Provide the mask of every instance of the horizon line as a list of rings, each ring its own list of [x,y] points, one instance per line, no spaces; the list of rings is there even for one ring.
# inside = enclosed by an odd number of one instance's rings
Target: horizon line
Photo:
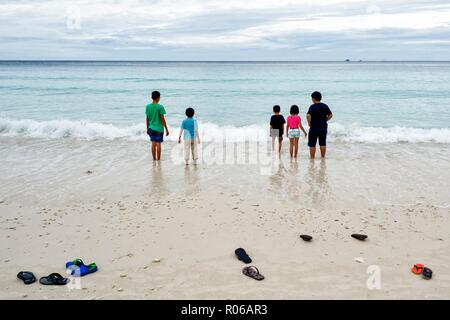
[[[354,62],[359,63],[363,62],[376,63],[381,63],[422,62],[449,63],[450,60],[361,60],[363,59],[355,60],[348,59],[346,60],[99,60],[77,59],[0,59],[0,62],[133,62],[164,63],[203,63],[350,63]]]

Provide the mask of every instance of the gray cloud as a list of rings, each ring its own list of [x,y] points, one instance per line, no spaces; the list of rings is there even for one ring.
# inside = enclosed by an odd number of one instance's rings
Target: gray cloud
[[[0,40],[3,45],[0,49],[0,59],[95,59],[120,60],[340,60],[348,58],[356,60],[447,60],[450,55],[450,4],[442,0],[421,1],[415,0],[374,1],[354,0],[306,0],[302,1],[288,0],[201,1],[197,0],[171,1],[167,0],[151,1],[140,0],[118,1],[97,0],[91,1],[21,0],[23,1],[0,1]],[[80,28],[66,23],[78,9],[80,13]]]

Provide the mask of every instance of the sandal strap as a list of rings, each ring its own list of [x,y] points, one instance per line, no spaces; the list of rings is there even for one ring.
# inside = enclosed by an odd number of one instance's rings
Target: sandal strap
[[[246,268],[249,269],[256,270],[256,275],[259,275],[260,273],[257,267],[255,266],[250,266]]]
[[[50,278],[52,282],[57,283],[59,283],[63,278],[60,274],[56,273],[53,273],[49,275],[49,279]]]

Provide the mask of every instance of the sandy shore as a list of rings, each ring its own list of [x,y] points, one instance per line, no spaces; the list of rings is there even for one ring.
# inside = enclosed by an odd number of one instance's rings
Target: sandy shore
[[[142,142],[131,143],[106,154],[112,146],[65,144],[52,149],[62,154],[71,150],[71,160],[59,160],[46,149],[36,152],[32,143],[2,139],[0,146],[5,155],[2,177],[0,212],[1,243],[0,248],[0,299],[329,299],[450,299],[450,228],[448,150],[415,145],[416,152],[408,152],[407,146],[394,152],[391,147],[360,147],[336,146],[329,159],[311,163],[303,152],[298,162],[291,163],[286,156],[274,172],[263,174],[257,165],[202,165],[186,168],[171,163],[167,156],[159,166],[148,161],[148,150],[142,154]],[[65,262],[77,257],[99,264],[99,273],[82,278],[80,289],[70,290],[66,287],[24,286],[16,277],[17,272],[24,270],[32,271],[39,277],[55,272],[65,273]],[[242,275],[244,264],[235,258],[234,249],[244,246],[266,279],[260,283]],[[409,272],[414,263],[423,263],[434,270],[434,278],[429,282]],[[377,266],[381,273],[381,289],[369,291],[367,284],[369,266]],[[25,161],[13,168],[12,164],[19,155],[31,158],[47,156],[53,160],[44,165]],[[349,236],[357,232],[368,233],[369,239],[362,243]],[[303,233],[313,235],[314,241],[306,244],[298,236]],[[67,171],[65,166],[74,166],[75,170]]]

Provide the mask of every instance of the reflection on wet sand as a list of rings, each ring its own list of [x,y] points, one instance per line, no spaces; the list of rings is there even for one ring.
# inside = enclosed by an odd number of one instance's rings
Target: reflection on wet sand
[[[184,186],[183,191],[187,193],[198,193],[202,191],[201,186],[201,180],[199,174],[199,170],[197,165],[186,165],[184,169]]]
[[[327,169],[327,163],[325,159],[321,159],[319,164],[314,160],[310,160],[309,166],[306,177],[307,179],[306,184],[308,187],[306,193],[312,205],[319,206],[325,205],[329,201],[332,196],[330,186],[328,182]]]
[[[272,196],[283,199],[287,196],[285,194],[283,191],[283,184],[285,179],[285,175],[284,172],[286,171],[284,165],[283,161],[279,158],[274,158],[273,162],[271,165],[269,177],[269,192],[270,192]]]
[[[151,195],[157,195],[160,197],[166,196],[170,191],[170,189],[166,182],[164,170],[163,166],[161,162],[154,162],[151,164],[150,173],[148,179],[146,194]]]

